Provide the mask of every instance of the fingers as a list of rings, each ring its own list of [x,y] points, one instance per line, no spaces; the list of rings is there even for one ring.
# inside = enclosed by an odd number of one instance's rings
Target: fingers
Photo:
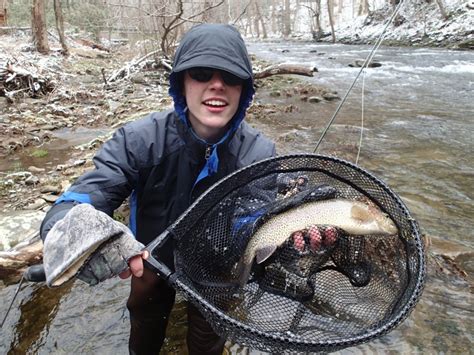
[[[292,245],[297,251],[302,252],[309,249],[309,251],[315,253],[325,248],[332,247],[336,242],[339,236],[339,231],[336,227],[332,226],[323,226],[313,225],[303,230],[297,231],[292,234]]]
[[[305,251],[304,250],[305,244],[303,233],[302,231],[298,231],[294,233],[293,234],[293,245],[295,249],[301,252]]]
[[[119,274],[119,276],[121,279],[125,279],[129,278],[132,274],[130,270],[131,269],[127,269],[125,270]]]
[[[149,256],[149,255],[148,251],[143,251],[142,254],[132,257],[129,261],[129,268],[121,273],[119,275],[120,278],[125,279],[131,276],[132,275],[136,277],[142,277],[144,267],[143,260],[146,260]]]

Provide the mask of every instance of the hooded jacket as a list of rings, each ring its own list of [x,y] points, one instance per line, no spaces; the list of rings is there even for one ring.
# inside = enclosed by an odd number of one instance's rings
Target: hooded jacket
[[[244,122],[245,112],[251,102],[254,92],[251,66],[244,42],[237,30],[230,25],[203,24],[194,27],[185,34],[177,50],[170,79],[170,93],[174,101],[174,110],[153,113],[143,118],[125,125],[116,131],[112,138],[105,143],[93,160],[95,169],[82,175],[57,201],[47,214],[41,226],[41,236],[44,240],[48,232],[57,221],[64,217],[68,210],[78,203],[87,203],[110,215],[130,196],[130,227],[139,241],[145,244],[150,242],[179,217],[194,200],[215,182],[240,168],[255,162],[275,155],[275,144]],[[211,144],[198,137],[194,132],[187,118],[186,98],[182,95],[182,70],[199,66],[210,67],[227,71],[245,80],[238,109],[230,123],[229,129],[219,142]]]

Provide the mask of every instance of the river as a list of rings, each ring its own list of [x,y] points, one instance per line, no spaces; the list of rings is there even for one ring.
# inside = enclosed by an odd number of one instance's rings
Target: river
[[[409,353],[470,353],[473,344],[474,314],[472,305],[474,240],[473,236],[474,196],[473,138],[474,126],[474,53],[441,49],[380,47],[374,59],[383,65],[378,68],[369,68],[353,90],[318,152],[327,153],[334,149],[334,140],[358,147],[363,111],[363,131],[359,164],[384,180],[404,200],[425,233],[431,237],[433,249],[452,257],[456,264],[470,274],[466,280],[446,271],[430,269],[425,290],[420,302],[407,320],[392,332],[370,343],[340,351],[344,354],[384,352]],[[0,353],[78,353],[127,354],[128,316],[125,306],[128,283],[110,279],[98,287],[88,287],[79,282],[59,290],[50,290],[30,284],[23,288],[1,333]],[[359,70],[348,65],[358,59],[365,59],[372,47],[294,42],[249,42],[249,52],[263,59],[278,63],[294,63],[315,66],[318,70],[314,77],[302,79],[337,91],[340,97],[344,95]],[[325,102],[318,104],[303,104],[292,98],[301,110],[283,117],[277,123],[256,125],[273,138],[297,131],[299,139],[290,143],[278,141],[279,153],[312,152],[324,126],[340,101]],[[183,353],[185,321],[181,302],[174,311],[165,353]],[[0,315],[4,313],[16,287],[0,288]],[[232,344],[229,352],[239,354],[249,351]],[[352,149],[344,157],[354,162],[356,149]]]

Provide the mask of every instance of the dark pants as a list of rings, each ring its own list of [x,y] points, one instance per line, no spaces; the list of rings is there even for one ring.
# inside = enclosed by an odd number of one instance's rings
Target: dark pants
[[[160,278],[150,270],[145,268],[143,277],[137,278],[132,276],[131,287],[131,292],[127,304],[130,313],[131,329],[129,343],[129,349],[130,353],[139,355],[146,354],[158,354],[163,344],[165,337],[166,329],[170,313],[174,303],[175,293],[174,289],[167,285],[165,281]],[[190,355],[199,355],[201,354],[218,355],[222,354],[225,340],[214,333],[211,327],[197,309],[188,303],[188,323],[187,344]]]

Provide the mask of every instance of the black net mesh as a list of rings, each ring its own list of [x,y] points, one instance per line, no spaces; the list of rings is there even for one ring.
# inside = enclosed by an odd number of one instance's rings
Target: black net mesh
[[[347,162],[334,158],[308,154],[283,156],[264,161],[240,170],[221,181],[208,190],[170,229],[175,245],[175,272],[171,279],[177,289],[198,306],[217,332],[249,347],[271,352],[296,351],[330,351],[368,341],[391,330],[407,316],[419,298],[424,281],[424,250],[417,225],[400,199],[381,181],[369,173]],[[315,186],[328,185],[335,189],[327,199],[349,199],[375,205],[390,216],[398,228],[397,235],[348,235],[330,226],[309,226],[288,238],[269,258],[260,264],[254,263],[247,284],[239,285],[238,265],[255,230],[256,222],[260,216],[271,210],[277,211],[283,201]]]

